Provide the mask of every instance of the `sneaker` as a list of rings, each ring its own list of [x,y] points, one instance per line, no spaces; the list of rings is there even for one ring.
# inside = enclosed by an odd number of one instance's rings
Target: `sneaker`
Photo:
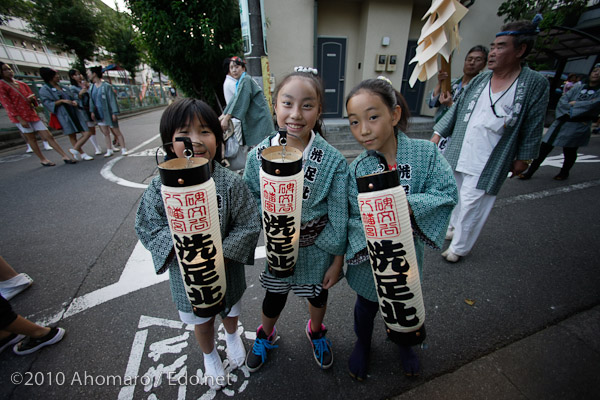
[[[46,335],[40,338],[27,337],[21,342],[15,345],[13,348],[14,353],[18,355],[25,355],[30,354],[46,346],[54,344],[58,342],[64,337],[65,331],[63,328],[59,328],[53,327],[50,332]]]
[[[310,341],[313,349],[313,355],[318,365],[323,369],[327,369],[331,367],[333,363],[333,357],[330,340],[325,337],[327,330],[323,324],[321,326],[321,331],[314,333],[311,332],[311,320],[309,320],[306,329],[306,334]]]
[[[104,156],[105,158],[107,157],[111,157],[113,155],[113,151],[111,150],[107,150],[107,151]]]
[[[74,159],[78,161],[81,160],[81,154],[80,152],[76,150],[71,148],[70,150],[69,148],[69,152],[73,155]]]
[[[8,347],[17,343],[18,343],[26,337],[25,335],[19,334],[13,334],[15,333],[11,334],[7,337],[1,340],[0,341],[0,353]]]
[[[26,153],[33,153],[33,151],[31,147],[29,146],[31,145],[27,145]]]
[[[7,300],[11,299],[32,285],[33,279],[28,275],[24,273],[21,273],[16,276],[0,283],[0,294]]]
[[[53,150],[53,146],[52,148],[47,142],[43,142],[44,148],[44,150],[49,151]]]
[[[459,261],[461,258],[462,257],[458,255],[447,249],[442,255],[446,260],[447,261],[451,263],[455,263]]]
[[[83,160],[87,161],[94,160],[94,157],[91,156],[86,153],[82,153],[81,156]]]
[[[215,390],[219,390],[226,385],[226,374],[222,362],[220,358],[216,352],[217,355],[215,359],[206,354],[204,356],[204,377],[206,384],[208,384],[211,389]]]
[[[445,237],[445,240],[452,240],[454,236],[454,228],[448,227]]]
[[[117,146],[113,145],[112,147],[112,151],[117,152],[121,150],[121,148]]]
[[[102,155],[102,153],[101,149],[97,149],[96,151],[95,149],[95,155]]]
[[[239,334],[237,332],[235,338],[232,342],[226,341],[227,346],[226,351],[229,363],[233,369],[243,366],[246,358],[246,353],[243,342]]]
[[[266,362],[268,350],[279,347],[273,344],[278,340],[276,327],[273,328],[273,332],[268,337],[260,325],[257,331],[257,336],[253,345],[252,351],[247,354],[245,365],[249,370],[251,372],[257,371]]]
[[[122,148],[121,151],[121,155],[123,156],[127,156],[129,154],[126,148]]]

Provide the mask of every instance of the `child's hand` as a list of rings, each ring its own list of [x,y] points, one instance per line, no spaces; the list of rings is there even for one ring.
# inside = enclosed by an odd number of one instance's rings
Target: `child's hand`
[[[335,256],[335,257],[333,262],[325,274],[323,280],[322,285],[324,289],[328,289],[334,286],[338,281],[340,277],[341,272],[343,265],[343,255]]]

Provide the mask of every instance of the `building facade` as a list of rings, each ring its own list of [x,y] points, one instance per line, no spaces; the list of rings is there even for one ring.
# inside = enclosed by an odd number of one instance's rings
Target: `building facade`
[[[264,0],[264,13],[266,18],[269,65],[276,83],[296,66],[316,66],[324,80],[326,95],[325,117],[345,117],[345,96],[360,81],[382,75],[387,76],[408,100],[412,114],[433,115],[435,110],[431,110],[427,107],[425,98],[438,81],[434,78],[424,84],[419,82],[411,89],[407,82],[414,65],[407,64],[414,55],[423,24],[422,17],[432,4],[430,0]],[[461,45],[452,58],[452,77],[462,75],[463,62],[467,51],[473,46],[479,44],[489,46],[504,21],[495,14],[503,0],[477,0],[470,6],[469,11],[460,24]]]

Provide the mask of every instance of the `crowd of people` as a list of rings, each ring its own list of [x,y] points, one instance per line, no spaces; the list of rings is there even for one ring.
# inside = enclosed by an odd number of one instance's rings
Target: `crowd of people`
[[[440,255],[453,264],[470,254],[491,212],[498,193],[509,175],[529,179],[555,145],[565,148],[565,165],[557,177],[567,178],[578,147],[588,143],[592,123],[600,110],[600,64],[595,66],[587,82],[574,84],[561,98],[554,122],[541,142],[549,93],[549,81],[523,63],[534,44],[537,31],[534,23],[521,21],[505,24],[488,49],[478,45],[467,53],[462,76],[453,80],[450,92],[441,92],[441,82],[451,78],[442,73],[430,99],[430,107],[439,107],[431,141],[410,139],[406,136],[409,114],[407,102],[385,77],[364,80],[351,90],[345,102],[351,134],[365,150],[348,166],[342,154],[324,139],[322,125],[324,89],[316,69],[299,67],[280,81],[274,92],[273,116],[259,86],[246,73],[244,60],[235,56],[224,61],[227,76],[223,86],[227,105],[220,117],[201,99],[180,98],[167,107],[160,120],[160,137],[167,160],[191,156],[184,140],[191,141],[193,156],[208,159],[219,202],[218,210],[227,288],[221,315],[226,333],[226,354],[232,368],[244,366],[255,373],[269,360],[269,353],[277,348],[278,324],[290,291],[307,300],[309,318],[304,329],[318,367],[325,370],[334,363],[333,348],[325,322],[329,291],[344,275],[356,296],[353,318],[356,339],[348,363],[349,374],[359,382],[367,378],[375,317],[379,311],[382,293],[402,298],[405,286],[373,280],[375,254],[365,239],[364,217],[358,202],[357,178],[385,170],[396,171],[407,198],[419,274],[422,278],[424,246],[441,250],[446,239],[451,243]],[[268,260],[259,278],[264,291],[255,341],[247,352],[237,327],[246,283],[244,266],[252,263],[264,216],[261,201],[261,153],[280,144],[284,130],[288,146],[301,152],[304,173],[299,253],[293,276],[279,277],[268,268]],[[204,355],[204,375],[212,378],[211,387],[218,390],[225,385],[225,370],[215,342],[215,317],[198,317],[186,295],[186,276],[182,275],[161,192],[161,178],[156,176],[144,192],[136,216],[135,229],[143,245],[151,252],[156,273],[168,273],[172,296],[182,322],[194,326],[196,338]],[[111,97],[112,87],[103,81],[100,66],[89,69],[90,87],[78,71],[73,71],[71,88],[61,88],[54,70],[39,71],[47,85],[40,90],[41,103],[57,117],[73,148],[69,150],[74,158],[87,160],[80,146],[93,136],[96,123],[106,137],[107,157],[112,155],[109,127],[114,132],[125,156],[125,141],[118,128],[118,107]],[[12,102],[10,115],[37,154],[41,153],[32,134],[38,131],[67,162],[73,161],[53,140],[32,109],[33,99],[25,86],[12,78],[12,70],[2,65],[2,100]],[[401,363],[407,377],[420,374],[420,362],[414,346],[388,329],[385,334],[398,345]],[[242,153],[242,175],[222,166],[226,158],[237,159]],[[227,142],[233,140],[237,151],[227,153]],[[8,333],[3,340],[9,344],[17,339]],[[440,146],[441,138],[452,139]],[[50,162],[39,155],[42,164]],[[99,146],[92,140],[98,155]]]
[[[43,139],[46,150],[56,150],[66,164],[75,164],[79,161],[92,161],[94,157],[85,153],[82,147],[89,139],[95,150],[95,155],[102,155],[102,150],[97,141],[95,127],[98,126],[105,137],[106,149],[105,157],[109,157],[120,150],[123,156],[128,155],[124,137],[119,128],[118,122],[119,108],[115,91],[111,85],[102,79],[103,72],[101,66],[91,67],[87,73],[90,84],[77,69],[69,70],[70,86],[63,86],[60,82],[60,76],[55,69],[44,67],[40,68],[39,73],[45,84],[39,89],[39,100],[34,94],[27,84],[14,78],[14,72],[7,63],[0,62],[1,71],[0,88],[0,102],[7,112],[10,121],[14,123],[26,140],[28,147],[40,160],[42,166],[51,167],[56,165],[41,152],[36,139],[36,133]],[[61,148],[40,117],[39,102],[50,114],[49,127],[61,131],[69,138],[71,146],[69,154]],[[111,139],[111,131],[120,148]]]

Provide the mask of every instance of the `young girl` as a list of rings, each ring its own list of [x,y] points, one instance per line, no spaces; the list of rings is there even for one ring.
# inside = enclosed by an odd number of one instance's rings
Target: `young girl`
[[[420,273],[423,260],[424,243],[438,249],[443,242],[451,211],[457,201],[457,191],[451,168],[432,142],[410,139],[401,131],[407,127],[408,109],[403,98],[385,77],[363,81],[349,93],[346,104],[351,131],[356,140],[367,150],[375,150],[384,155],[390,169],[398,171],[401,185],[405,188],[410,209],[416,255]],[[347,279],[349,284],[357,293],[354,314],[354,327],[357,339],[349,361],[350,376],[362,381],[366,376],[374,318],[379,308],[378,300],[367,252],[365,236],[357,201],[358,190],[355,178],[377,172],[378,160],[367,155],[365,150],[350,166],[349,189],[350,215],[348,230],[347,267]],[[400,354],[405,374],[409,376],[419,374],[419,360],[411,347],[400,345]]]
[[[114,151],[118,151],[111,141],[110,134],[111,130],[120,144],[121,155],[126,156],[129,154],[126,148],[124,136],[120,130],[118,120],[118,116],[120,113],[116,95],[112,85],[102,80],[103,71],[101,66],[93,66],[88,71],[88,77],[92,83],[89,90],[91,103],[90,104],[91,118],[97,121],[99,127],[105,138],[107,151],[103,157],[108,157],[112,156]]]
[[[78,69],[71,69],[68,73],[71,85],[69,89],[73,98],[76,98],[80,109],[82,109],[87,120],[87,126],[90,133],[89,141],[91,142],[95,150],[95,155],[101,155],[102,153],[101,149],[97,142],[96,135],[96,128],[97,122],[92,118],[90,110],[90,95],[88,92],[90,86]]]
[[[173,103],[164,111],[160,124],[160,133],[167,158],[184,157],[184,143],[175,140],[180,137],[189,138],[194,145],[194,156],[209,159],[217,193],[219,216],[226,270],[226,308],[221,314],[226,332],[227,355],[233,368],[243,365],[246,353],[238,331],[238,318],[241,308],[241,298],[246,286],[244,264],[254,264],[254,252],[260,231],[260,219],[250,192],[240,176],[220,165],[220,149],[223,144],[223,133],[216,113],[205,103],[199,100],[186,98]],[[195,335],[204,354],[205,376],[212,377],[208,382],[214,390],[221,388],[225,378],[224,368],[215,346],[214,331],[214,318],[201,318],[192,313],[192,308],[185,292],[161,195],[161,179],[157,176],[152,181],[141,199],[136,218],[136,231],[142,243],[152,254],[157,273],[164,273],[168,268],[173,299],[183,322],[195,325]]]
[[[50,68],[42,67],[39,70],[40,75],[46,84],[40,88],[39,93],[42,103],[49,112],[55,114],[62,127],[63,133],[68,136],[73,148],[69,149],[76,160],[93,160],[93,157],[86,154],[82,147],[91,135],[87,128],[87,122],[82,110],[79,109],[76,101],[72,98],[70,93],[63,89],[60,83],[60,76],[56,70]],[[76,134],[81,132],[82,136],[78,141]]]
[[[262,325],[258,327],[252,351],[247,354],[246,365],[250,371],[257,371],[267,359],[267,350],[274,348],[273,344],[277,338],[275,324],[284,307],[290,289],[299,296],[308,298],[310,318],[306,327],[306,333],[311,343],[314,357],[318,365],[324,369],[329,368],[333,362],[331,343],[326,337],[326,329],[322,322],[325,315],[328,291],[338,280],[342,269],[347,229],[347,163],[340,153],[322,138],[320,116],[322,112],[323,89],[315,69],[310,72],[295,72],[284,78],[275,90],[275,110],[277,125],[288,132],[288,145],[303,151],[304,186],[301,218],[300,247],[294,275],[287,278],[276,278],[265,270],[261,275],[260,280],[266,292],[262,307]],[[245,180],[260,206],[260,194],[259,171],[262,151],[269,146],[278,145],[279,133],[264,140],[249,153],[244,175]]]
[[[43,140],[46,150],[53,149],[62,156],[65,163],[69,164],[76,163],[62,149],[48,130],[37,114],[34,108],[34,103],[37,104],[35,97],[28,85],[23,82],[14,79],[14,72],[7,63],[0,62],[0,102],[5,109],[11,122],[15,124],[24,137],[28,146],[40,160],[41,164],[46,167],[56,166],[55,164],[45,157],[40,150],[36,140],[35,133],[37,132]],[[48,146],[49,141],[52,147]]]

